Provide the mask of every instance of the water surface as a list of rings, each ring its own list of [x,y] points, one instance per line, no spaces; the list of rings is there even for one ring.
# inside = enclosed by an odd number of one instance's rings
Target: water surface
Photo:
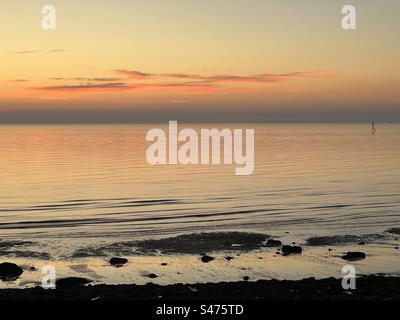
[[[371,135],[369,124],[270,124],[260,125],[239,124],[228,126],[234,128],[255,128],[256,142],[255,172],[250,176],[235,176],[235,165],[223,166],[151,166],[146,163],[146,146],[145,137],[147,130],[160,125],[12,125],[0,126],[0,239],[4,242],[20,241],[33,242],[7,250],[16,256],[57,258],[72,257],[77,251],[118,242],[167,237],[196,232],[234,231],[259,232],[288,241],[303,243],[310,237],[346,235],[383,234],[386,230],[400,226],[400,126],[395,124],[377,124],[377,135]],[[194,125],[195,129],[227,126],[226,125]]]

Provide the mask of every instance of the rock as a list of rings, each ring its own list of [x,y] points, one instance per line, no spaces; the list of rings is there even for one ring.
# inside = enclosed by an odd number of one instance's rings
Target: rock
[[[109,262],[111,262],[109,263],[115,267],[121,267],[127,263],[128,261],[128,259],[124,258],[115,257],[111,258]]]
[[[305,278],[304,281],[307,282],[312,282],[317,280],[313,277],[308,277],[310,278]]]
[[[158,276],[156,274],[152,273],[147,276],[152,279],[158,278]]]
[[[281,241],[272,239],[269,239],[266,244],[267,247],[278,247],[282,245]]]
[[[203,263],[207,263],[212,261],[216,258],[207,255],[203,255],[205,256],[202,256],[201,260]]]
[[[342,256],[342,259],[350,261],[361,260],[366,258],[366,254],[362,252],[347,252],[346,254]]]
[[[397,250],[400,248],[397,246],[394,248]]]
[[[365,242],[362,241],[357,244],[359,245],[365,245]]]
[[[169,264],[165,263],[161,263],[161,266],[167,266]]]
[[[57,280],[56,282],[56,286],[57,288],[81,286],[85,285],[92,282],[93,281],[88,279],[77,277],[68,277],[70,278],[65,278]]]
[[[277,255],[281,255],[281,252],[277,251],[276,254]]]
[[[328,251],[330,252],[334,249],[329,248]]]
[[[13,263],[4,262],[6,263],[0,263],[0,278],[4,281],[12,281],[16,279],[23,273],[23,269],[17,265]]]
[[[286,255],[297,254],[301,254],[302,252],[302,248],[299,246],[292,246],[286,245],[282,247],[282,249],[283,255],[288,256]]]
[[[38,270],[37,269],[37,268],[33,266],[28,269],[28,270],[33,272]]]
[[[228,256],[224,258],[228,261],[230,261],[234,259],[234,258],[230,256]]]
[[[264,242],[268,239],[268,235],[258,233],[238,232],[222,232],[198,232],[169,237],[167,238],[141,240],[135,241],[135,249],[140,252],[147,254],[158,252],[161,254],[197,254],[210,251],[210,248],[217,253],[228,249],[237,252],[246,252],[259,249],[264,246]]]
[[[248,276],[244,276],[243,279],[245,281],[249,281],[250,278]]]

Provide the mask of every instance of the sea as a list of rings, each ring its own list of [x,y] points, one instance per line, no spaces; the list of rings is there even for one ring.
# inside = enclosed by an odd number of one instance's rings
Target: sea
[[[0,125],[0,261],[16,261],[28,267],[52,264],[58,266],[62,275],[83,275],[99,282],[114,283],[147,282],[146,272],[165,273],[159,277],[159,283],[238,280],[245,274],[253,278],[296,278],[310,276],[340,275],[342,263],[340,256],[347,245],[371,253],[360,265],[363,273],[386,273],[397,274],[399,253],[395,248],[400,227],[400,124],[376,124],[377,133],[371,134],[371,124],[179,124],[179,129],[192,128],[196,130],[218,128],[255,129],[255,164],[253,175],[239,176],[235,174],[236,165],[149,165],[146,160],[146,133],[153,128],[168,130],[167,124],[21,125]],[[283,257],[275,250],[266,249],[261,242],[250,250],[234,243],[228,244],[227,250],[220,250],[220,241],[253,234],[260,235],[303,247],[303,255],[294,257]],[[195,252],[179,251],[179,240],[183,246],[207,243],[208,252],[221,259],[203,265]],[[113,256],[128,256],[136,262],[115,270],[107,260]],[[39,281],[39,275],[27,272],[20,282],[6,285],[30,285]],[[229,262],[223,258],[228,252],[238,254]],[[159,267],[162,259],[171,261],[163,268]],[[155,250],[143,250],[145,241]],[[168,243],[174,243],[174,248],[168,251]],[[162,239],[170,239],[166,245]]]

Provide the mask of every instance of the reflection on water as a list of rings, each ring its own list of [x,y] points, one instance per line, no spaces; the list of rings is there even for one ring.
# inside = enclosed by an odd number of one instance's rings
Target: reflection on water
[[[145,155],[146,147],[145,134],[153,125],[24,125],[0,127],[0,175],[1,187],[0,210],[0,239],[43,241],[37,249],[55,256],[67,255],[81,245],[165,236],[202,231],[234,230],[254,231],[283,236],[288,232],[293,239],[324,235],[378,233],[391,227],[398,227],[400,220],[400,125],[377,125],[378,133],[371,136],[370,124],[326,125],[242,125],[230,126],[240,128],[255,128],[256,165],[253,176],[235,176],[233,166],[147,166]],[[199,128],[209,128],[209,125],[195,125]],[[46,242],[55,238],[59,240]]]

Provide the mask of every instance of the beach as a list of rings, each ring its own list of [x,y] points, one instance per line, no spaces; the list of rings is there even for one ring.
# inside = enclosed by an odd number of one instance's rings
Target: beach
[[[57,280],[74,277],[87,280],[87,286],[81,290],[95,290],[112,286],[145,286],[151,282],[156,287],[225,283],[253,285],[259,281],[294,281],[301,284],[303,279],[315,278],[317,283],[330,278],[343,279],[343,267],[349,264],[355,268],[357,277],[376,276],[375,283],[383,276],[396,277],[400,275],[398,264],[399,248],[400,173],[398,167],[400,138],[398,125],[380,125],[379,135],[365,134],[365,126],[354,124],[279,124],[267,126],[255,125],[256,138],[255,173],[249,177],[233,175],[231,166],[149,166],[144,159],[146,125],[29,125],[0,127],[2,151],[0,162],[3,192],[0,202],[0,263],[13,263],[23,271],[14,281],[0,281],[1,291],[17,289],[26,292],[36,292],[34,288],[40,286],[47,266],[54,268]],[[355,252],[364,254],[352,262],[342,257]],[[110,263],[111,258],[122,258],[128,261],[118,267]],[[284,254],[284,246],[296,247],[290,254]],[[43,144],[43,136],[52,138]],[[249,127],[243,124],[231,127]]]
[[[315,292],[321,293],[316,299],[372,299],[380,294],[382,299],[399,299],[400,281],[398,263],[400,252],[399,229],[393,229],[381,234],[358,236],[345,236],[310,238],[306,243],[296,244],[292,243],[288,244],[270,236],[257,233],[224,232],[216,233],[200,233],[167,238],[109,245],[92,251],[76,252],[77,257],[54,260],[49,259],[17,258],[7,259],[7,263],[12,263],[21,268],[22,274],[17,277],[6,279],[0,264],[0,275],[3,279],[0,292],[0,299],[93,299],[96,295],[105,299],[153,299],[159,296],[168,299],[203,299],[207,298],[218,299],[236,299],[299,299],[315,299]],[[56,289],[42,290],[43,269],[47,265],[54,266],[56,272]],[[342,279],[348,274],[341,269],[349,264],[356,269],[357,285],[355,290],[345,290],[342,286]],[[112,256],[110,252],[114,250],[120,253],[132,251],[134,245],[137,254]],[[366,254],[364,256],[349,257],[350,253]],[[13,245],[21,250],[22,244]],[[300,252],[295,252],[294,248],[300,248]]]
[[[142,300],[161,301],[166,300],[197,301],[215,301],[252,300],[256,301],[265,300],[400,300],[400,277],[369,276],[357,280],[358,285],[357,290],[349,291],[343,290],[340,284],[341,280],[330,278],[321,280],[307,279],[296,281],[290,281],[286,280],[280,281],[273,280],[252,282],[213,283],[205,284],[188,285],[180,284],[164,286],[149,284],[140,286],[136,285],[120,285],[72,286],[65,288],[53,290],[45,290],[41,288],[26,289],[22,290],[14,289],[0,290],[0,300],[90,300],[94,301],[103,300]]]
[[[132,1],[57,1],[47,4],[37,1],[0,0],[2,37],[0,55],[3,70],[0,74],[0,300],[125,300],[178,301],[227,300],[396,300],[400,298],[400,72],[400,44],[398,40],[400,0],[362,0],[346,5],[342,0],[322,1],[259,0],[219,1],[212,0]],[[129,304],[131,315],[147,304]],[[260,302],[262,312],[246,309],[267,316],[270,310]],[[152,315],[169,315],[165,309],[156,314],[151,306]]]

